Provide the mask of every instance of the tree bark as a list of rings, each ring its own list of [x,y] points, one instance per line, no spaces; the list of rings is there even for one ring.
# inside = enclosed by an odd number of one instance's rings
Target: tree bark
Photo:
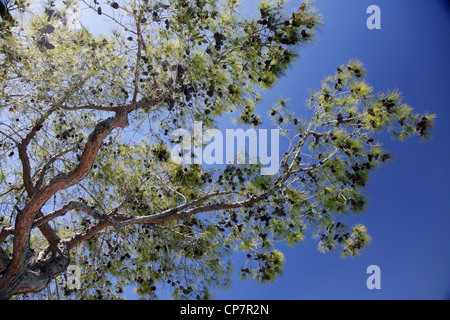
[[[57,249],[51,257],[45,261],[38,264],[38,269],[36,265],[30,265],[24,269],[19,271],[14,277],[8,277],[3,283],[0,289],[0,300],[10,299],[12,295],[24,293],[37,293],[45,289],[56,276],[65,272],[70,262],[69,247],[67,243],[61,242],[57,245]]]

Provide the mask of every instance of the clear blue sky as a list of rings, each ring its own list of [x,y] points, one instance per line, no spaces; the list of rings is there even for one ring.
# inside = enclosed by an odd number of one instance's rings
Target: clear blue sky
[[[291,106],[301,113],[305,112],[304,102],[307,88],[317,89],[323,77],[334,72],[339,65],[355,58],[361,60],[368,70],[368,82],[379,91],[396,88],[403,92],[406,102],[421,113],[428,111],[438,114],[433,140],[420,144],[416,138],[403,143],[387,139],[384,143],[386,149],[395,153],[395,159],[390,165],[382,168],[372,176],[367,193],[371,203],[366,213],[350,218],[349,222],[365,224],[374,241],[358,258],[344,260],[335,254],[318,253],[316,240],[308,239],[296,248],[281,248],[287,258],[284,275],[271,285],[258,285],[251,280],[241,282],[236,272],[231,289],[215,293],[215,299],[450,299],[450,243],[449,239],[450,221],[449,189],[450,175],[450,132],[446,127],[450,121],[449,107],[450,63],[450,1],[440,0],[316,0],[315,5],[323,15],[325,24],[316,39],[318,43],[304,50],[295,68],[288,73],[266,97],[264,104],[268,104],[279,96],[291,97]],[[366,26],[366,8],[374,3],[381,8],[382,30],[369,30]],[[381,290],[369,290],[366,286],[366,267],[374,264],[381,268]],[[255,0],[242,0],[248,8]],[[291,1],[296,7],[300,1]]]
[[[325,24],[317,38],[318,43],[304,50],[296,66],[266,97],[265,104],[280,96],[291,97],[291,106],[301,113],[305,112],[304,104],[306,89],[319,87],[320,81],[325,75],[333,73],[337,66],[353,58],[361,60],[368,70],[368,82],[379,91],[398,88],[403,93],[406,102],[419,112],[429,111],[438,115],[435,127],[433,140],[421,144],[416,138],[403,143],[388,139],[384,143],[385,148],[395,153],[395,160],[389,165],[382,168],[372,176],[367,192],[370,202],[367,213],[350,218],[352,222],[365,224],[373,240],[371,245],[359,257],[352,259],[342,259],[336,254],[323,254],[318,252],[315,240],[308,239],[296,248],[281,247],[287,259],[284,275],[271,285],[257,285],[252,279],[241,283],[237,272],[230,290],[217,292],[214,299],[450,299],[450,207],[449,203],[450,167],[449,95],[450,83],[450,6],[448,1],[432,0],[428,1],[418,0],[316,0],[315,5],[323,15]],[[367,6],[375,4],[381,8],[382,30],[370,30],[366,28]],[[381,290],[369,290],[366,286],[366,268],[373,263],[381,268]]]

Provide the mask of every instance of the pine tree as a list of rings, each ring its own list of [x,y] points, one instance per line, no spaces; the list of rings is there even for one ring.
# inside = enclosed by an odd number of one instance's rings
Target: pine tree
[[[23,293],[33,297],[111,299],[121,297],[125,286],[134,285],[137,293],[148,298],[157,298],[163,288],[170,290],[174,298],[209,298],[216,288],[228,286],[233,268],[232,257],[236,250],[246,252],[248,261],[240,268],[243,278],[250,276],[262,283],[274,281],[283,271],[284,256],[274,245],[281,240],[293,246],[304,240],[307,228],[313,231],[321,251],[339,251],[344,256],[354,256],[368,245],[370,238],[364,226],[345,224],[346,215],[363,212],[368,201],[362,193],[372,172],[389,160],[391,156],[374,137],[379,132],[391,132],[394,137],[404,139],[412,135],[429,136],[434,116],[415,114],[397,91],[377,95],[365,79],[366,70],[360,61],[351,61],[339,66],[335,74],[326,78],[308,101],[311,115],[308,121],[291,112],[285,100],[265,111],[258,104],[265,89],[271,88],[295,62],[301,49],[312,42],[321,22],[319,13],[306,1],[294,10],[283,1],[261,3],[256,18],[241,17],[236,0],[147,0],[143,1],[80,1],[99,19],[108,19],[117,27],[112,33],[99,35],[85,28],[72,30],[67,23],[67,8],[56,6],[51,0],[39,15],[30,15],[24,5],[24,20],[1,35],[0,112],[0,207],[0,298],[7,299]],[[206,128],[215,128],[221,116],[235,114],[240,123],[257,126],[261,123],[260,113],[268,113],[290,139],[291,145],[280,160],[280,172],[274,176],[262,176],[257,165],[231,165],[205,168],[197,164],[183,166],[170,161],[171,132],[178,128],[190,128],[194,120],[201,120]],[[69,264],[82,268],[82,289],[70,289],[68,269]]]

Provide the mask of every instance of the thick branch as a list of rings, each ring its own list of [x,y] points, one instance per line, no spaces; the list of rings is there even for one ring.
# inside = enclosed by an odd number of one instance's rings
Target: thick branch
[[[76,184],[86,177],[104,140],[115,128],[128,126],[128,113],[141,108],[151,107],[160,101],[161,97],[154,99],[147,99],[129,104],[120,106],[116,110],[116,115],[98,123],[88,139],[78,165],[73,171],[59,174],[53,178],[44,186],[38,190],[32,189],[28,157],[26,153],[26,149],[43,122],[45,117],[48,117],[50,111],[38,121],[29,134],[22,141],[19,147],[24,170],[24,182],[27,181],[28,186],[29,198],[24,208],[18,211],[15,222],[15,227],[2,230],[0,237],[5,237],[12,233],[14,234],[13,247],[13,256],[0,278],[0,299],[22,292],[35,292],[33,291],[24,291],[22,284],[23,277],[33,278],[37,275],[28,269],[30,232],[34,226],[39,226],[49,240],[51,246],[55,246],[55,242],[68,244],[68,249],[84,241],[105,227],[117,224],[116,221],[122,222],[129,218],[118,216],[119,220],[99,215],[90,208],[80,208],[88,213],[105,219],[100,221],[83,233],[76,236],[69,241],[60,241],[46,226],[50,218],[62,213],[67,207],[49,217],[39,217],[40,221],[37,225],[35,219],[41,208],[53,195]],[[42,283],[46,283],[47,275]],[[49,275],[56,274],[52,271]],[[55,251],[52,256],[55,256]]]
[[[87,105],[74,107],[70,107],[62,105],[59,106],[60,109],[71,111],[84,110],[94,110],[103,111],[116,112],[121,108],[117,107],[100,106],[98,105],[91,104]]]
[[[13,257],[11,262],[7,269],[0,279],[0,288],[10,279],[15,277],[25,269],[27,263],[26,258],[26,253],[29,247],[29,238],[31,229],[36,215],[47,200],[59,191],[71,187],[83,179],[89,172],[96,156],[104,140],[114,128],[127,126],[127,112],[118,112],[115,117],[109,118],[99,123],[89,137],[87,142],[79,164],[72,172],[61,174],[50,180],[48,184],[34,194],[23,209],[17,215],[15,225],[13,248]]]
[[[38,227],[58,217],[63,215],[68,212],[74,209],[76,209],[76,206],[77,202],[72,201],[65,205],[59,209],[52,212],[35,220],[32,227]]]
[[[191,216],[199,213],[238,208],[250,206],[266,198],[266,194],[257,196],[253,196],[241,201],[228,203],[220,203],[196,207],[186,210],[187,207],[194,205],[191,203],[170,209],[157,214],[139,217],[131,217],[127,215],[115,214],[109,214],[115,221],[120,222],[116,227],[122,227],[135,224],[159,224],[173,220],[185,219]],[[70,249],[91,238],[104,229],[114,224],[109,219],[105,219],[94,224],[83,232],[76,235],[70,239],[66,240]],[[200,199],[194,200],[196,204],[207,199],[211,194]],[[224,194],[226,193],[218,193],[215,195]]]

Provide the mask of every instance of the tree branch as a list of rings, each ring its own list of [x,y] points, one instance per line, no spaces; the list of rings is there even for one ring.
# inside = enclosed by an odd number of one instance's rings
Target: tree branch
[[[77,167],[71,172],[60,174],[50,180],[48,184],[34,194],[33,195],[22,210],[16,216],[13,246],[13,255],[11,263],[0,279],[0,288],[12,279],[17,276],[25,270],[27,262],[26,256],[29,246],[29,242],[30,232],[36,215],[47,200],[59,191],[74,185],[85,177],[90,170],[96,156],[104,140],[114,128],[121,127],[125,127],[128,123],[127,113],[125,109],[116,113],[116,116],[112,117],[98,123],[94,130],[89,137],[79,163]]]
[[[59,174],[53,178],[44,186],[38,190],[32,189],[28,155],[25,150],[42,124],[51,113],[59,107],[53,106],[35,125],[28,135],[22,141],[20,145],[21,158],[24,169],[24,184],[26,180],[29,195],[29,199],[23,209],[18,211],[14,228],[4,228],[0,234],[0,238],[6,238],[9,234],[14,234],[13,245],[13,257],[0,278],[0,288],[10,288],[6,291],[0,290],[0,298],[20,292],[20,283],[13,279],[19,279],[25,275],[32,276],[26,271],[29,257],[28,253],[30,248],[30,232],[34,225],[36,217],[39,213],[42,206],[55,194],[74,185],[86,177],[89,172],[99,150],[103,142],[113,129],[128,126],[128,113],[140,108],[151,107],[160,101],[162,94],[155,99],[144,99],[138,102],[124,105],[117,107],[115,116],[109,118],[98,123],[88,138],[80,160],[77,166],[73,171]],[[108,226],[117,224],[116,221],[121,222],[130,218],[119,215],[113,219],[108,217],[100,221],[81,234],[77,235],[69,241],[60,241],[56,238],[52,242],[52,234],[45,225],[53,217],[63,214],[64,209],[68,211],[67,207],[47,218],[41,216],[39,224],[50,239],[51,245],[57,241],[67,243],[71,248],[96,234],[100,230]],[[91,208],[82,207],[89,214],[97,215]]]
[[[137,98],[139,90],[139,75],[140,71],[139,69],[141,58],[142,43],[141,24],[142,11],[140,11],[138,17],[135,17],[137,31],[136,29],[137,39],[137,43],[136,62],[135,66],[134,85],[134,89],[132,101],[134,104],[137,100]]]
[[[139,217],[131,217],[127,215],[118,214],[113,211],[107,215],[120,223],[115,227],[120,228],[128,225],[141,224],[159,224],[173,220],[185,219],[191,216],[199,213],[238,208],[251,206],[255,203],[264,199],[267,194],[263,194],[258,196],[253,196],[241,201],[229,203],[220,203],[196,207],[188,210],[183,210],[185,209],[206,200],[211,197],[228,194],[237,192],[229,191],[231,192],[220,192],[208,195],[181,206],[166,210],[160,213],[152,215]],[[113,224],[109,219],[105,219],[94,224],[83,232],[76,235],[69,239],[62,240],[68,243],[70,249],[95,236],[97,233]]]
[[[26,136],[18,145],[19,157],[21,161],[23,170],[23,184],[28,194],[28,197],[32,197],[35,191],[34,187],[32,183],[31,174],[31,167],[30,162],[27,151],[27,148],[36,134],[42,127],[43,124],[48,118],[56,109],[55,107],[52,107],[37,121],[30,131]]]
[[[84,110],[92,110],[105,111],[116,112],[121,108],[119,107],[110,107],[100,106],[92,104],[89,104],[87,105],[75,107],[70,107],[62,105],[59,106],[60,109],[71,111]]]

